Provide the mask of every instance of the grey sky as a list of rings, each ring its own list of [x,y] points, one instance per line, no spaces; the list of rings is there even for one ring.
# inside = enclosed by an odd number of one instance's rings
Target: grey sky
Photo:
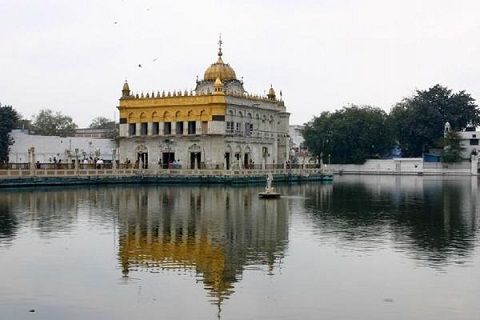
[[[12,105],[28,119],[45,106],[71,115],[80,126],[87,126],[95,116],[113,117],[124,79],[128,79],[132,90],[139,91],[178,89],[193,89],[196,75],[202,78],[206,68],[216,60],[218,33],[222,33],[224,44],[224,61],[230,63],[239,78],[243,76],[246,90],[261,94],[272,84],[277,91],[281,88],[293,124],[303,123],[322,111],[336,109],[349,103],[374,105],[389,110],[394,103],[412,94],[415,89],[425,89],[437,83],[445,85],[454,90],[466,90],[476,98],[480,98],[480,1],[414,0],[317,1],[309,0],[285,1],[211,1],[173,1],[89,0],[76,1],[44,0],[0,0],[0,102]]]

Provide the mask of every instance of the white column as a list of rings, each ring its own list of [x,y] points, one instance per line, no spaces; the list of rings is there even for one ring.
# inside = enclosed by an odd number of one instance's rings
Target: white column
[[[202,129],[201,126],[201,121],[195,121],[196,131],[195,130],[196,134],[200,134],[202,133],[201,130]]]
[[[139,136],[141,135],[141,123],[137,123],[135,124],[136,126],[136,134],[134,135]]]
[[[172,121],[171,124],[171,134],[173,135],[177,135],[176,126],[177,128],[177,121]]]
[[[159,122],[159,135],[163,136],[164,134],[164,122]]]

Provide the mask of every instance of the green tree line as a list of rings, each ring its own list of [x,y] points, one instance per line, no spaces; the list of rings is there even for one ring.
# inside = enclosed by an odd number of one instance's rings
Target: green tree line
[[[360,106],[352,105],[333,112],[324,112],[307,123],[303,133],[306,147],[316,156],[325,159],[329,158],[332,163],[363,163],[366,159],[387,157],[395,146],[400,147],[403,157],[418,157],[432,148],[444,148],[443,162],[454,162],[460,160],[461,148],[459,144],[459,135],[451,133],[444,138],[444,123],[449,122],[453,131],[458,131],[464,129],[468,126],[476,126],[480,124],[480,110],[474,99],[466,91],[455,92],[438,84],[427,90],[417,90],[413,96],[405,98],[394,106],[389,114],[379,108],[368,106]]]
[[[73,120],[71,116],[66,115],[61,112],[48,109],[41,109],[38,114],[34,115],[31,122],[27,125],[27,129],[29,129],[31,134],[37,135],[56,136],[66,137],[69,136],[74,136],[78,125]],[[88,128],[95,129],[106,129],[111,131],[108,137],[114,138],[117,130],[115,121],[101,116],[93,119]]]
[[[2,106],[0,103],[0,164],[3,163],[8,162],[8,158],[10,145],[12,145],[14,141],[10,135],[11,130],[15,127],[20,117],[20,115],[14,110],[12,106],[6,106],[8,105]]]

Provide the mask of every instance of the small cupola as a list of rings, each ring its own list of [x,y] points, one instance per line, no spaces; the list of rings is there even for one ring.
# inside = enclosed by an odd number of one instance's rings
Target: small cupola
[[[122,91],[122,97],[129,97],[130,95],[130,91],[129,86],[127,80],[126,80],[123,86]]]
[[[267,96],[269,100],[276,100],[276,95],[274,90],[272,86],[272,84],[268,92]]]
[[[219,77],[217,77],[214,83],[214,93],[217,94],[224,94],[223,91],[224,87],[222,82]]]

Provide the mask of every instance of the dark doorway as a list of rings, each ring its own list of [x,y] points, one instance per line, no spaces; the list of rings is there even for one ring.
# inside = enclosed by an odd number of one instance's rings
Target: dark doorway
[[[170,167],[173,163],[175,159],[175,154],[172,152],[163,152],[162,157],[162,167],[166,169]]]
[[[190,155],[190,168],[193,169],[197,168],[198,169],[200,168],[201,156],[201,152],[191,152]]]
[[[244,168],[247,169],[249,168],[249,155],[250,154],[246,153],[244,155]]]
[[[230,170],[230,153],[228,152],[226,153],[225,154],[225,160],[226,166],[226,170]]]

